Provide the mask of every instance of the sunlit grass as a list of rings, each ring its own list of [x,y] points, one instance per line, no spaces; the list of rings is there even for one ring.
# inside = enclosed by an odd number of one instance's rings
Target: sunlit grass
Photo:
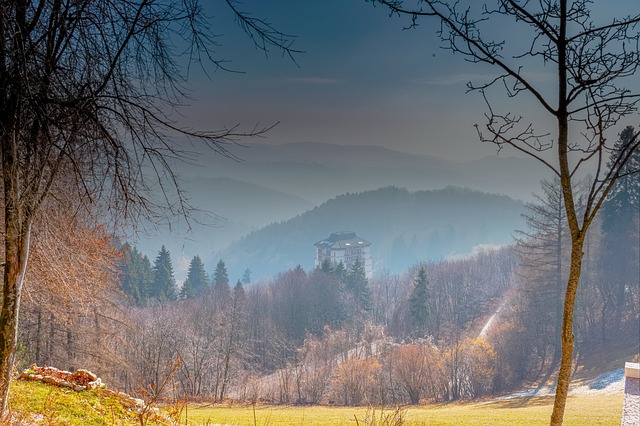
[[[505,425],[544,425],[549,423],[553,401],[551,397],[537,397],[487,403],[461,403],[415,407],[406,407],[406,425]],[[247,406],[199,406],[191,405],[187,411],[189,425],[225,424],[242,426],[247,425],[265,426],[270,425],[307,425],[311,426],[338,425],[356,425],[356,415],[362,426],[367,415],[367,408],[341,407],[290,407],[268,406]],[[602,395],[575,396],[570,397],[567,405],[564,425],[568,426],[599,425],[620,425],[623,399],[623,394]],[[379,408],[376,414],[380,415]]]
[[[101,391],[75,392],[35,382],[14,382],[11,387],[10,400],[11,409],[22,414],[24,420],[38,424],[57,425],[131,425],[140,424],[137,415],[123,407],[119,400],[108,393]],[[364,420],[374,414],[377,420],[382,415],[393,413],[393,408],[372,410],[364,407],[290,406],[213,405],[191,404],[183,412],[183,418],[191,425],[205,425],[222,424],[238,426],[250,425],[263,426],[292,425],[326,426],[333,425],[356,425],[356,417],[362,426],[367,425]],[[406,420],[405,425],[505,425],[548,425],[553,402],[552,397],[535,397],[485,403],[458,403],[402,408]],[[597,425],[619,425],[621,421],[623,394],[608,394],[573,396],[569,398],[564,424],[568,426]]]
[[[97,390],[77,392],[66,388],[62,388],[38,382],[15,381],[11,383],[9,398],[9,407],[15,419],[20,419],[28,424],[59,426],[126,425],[140,425],[139,417],[136,412],[125,407],[120,399],[107,390]],[[156,425],[156,422],[150,421],[148,425]]]

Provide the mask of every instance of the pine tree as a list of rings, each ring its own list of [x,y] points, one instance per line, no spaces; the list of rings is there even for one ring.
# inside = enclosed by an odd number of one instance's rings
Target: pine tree
[[[251,283],[251,275],[252,271],[248,268],[244,271],[242,278],[242,284],[246,285]]]
[[[154,274],[153,284],[150,293],[150,297],[161,301],[176,300],[177,298],[177,293],[176,282],[174,277],[172,264],[169,251],[163,245],[156,258],[153,270]]]
[[[238,280],[234,288],[234,299],[237,305],[238,304],[244,302],[246,296],[245,295],[243,284],[240,280]]]
[[[424,331],[427,325],[429,319],[430,313],[429,305],[430,303],[429,284],[425,268],[421,267],[414,282],[414,286],[409,301],[409,308],[411,320],[418,330],[415,331]]]
[[[143,306],[146,302],[148,298],[153,279],[153,270],[148,257],[139,252],[135,246],[132,247],[129,243],[125,243],[122,248],[122,280],[121,287],[124,292],[133,298],[134,302],[137,306]]]
[[[180,293],[181,298],[193,298],[202,295],[209,286],[208,278],[205,271],[204,265],[199,256],[197,255],[193,257],[190,263],[187,276]]]
[[[333,271],[333,275],[336,280],[339,284],[345,286],[348,275],[348,272],[343,263],[344,262],[339,262],[338,264]]]
[[[321,270],[328,274],[332,275],[334,271],[334,268],[332,262],[327,258],[325,258],[321,263],[319,267]]]
[[[604,303],[601,330],[603,339],[607,339],[607,322],[612,330],[619,326],[624,310],[625,304],[631,299],[628,294],[629,290],[638,287],[638,233],[640,217],[640,151],[636,151],[621,172],[621,176],[603,204],[602,209],[602,248],[600,253],[599,268],[601,275],[598,285]],[[623,155],[633,137],[635,130],[631,125],[623,130],[610,155],[609,166],[612,166],[616,159]]]
[[[345,289],[353,295],[356,305],[359,310],[370,311],[372,307],[372,299],[371,292],[368,286],[368,281],[364,267],[364,266],[357,257],[346,276],[345,285]]]
[[[229,300],[231,289],[230,291],[229,280],[228,275],[225,263],[221,259],[217,265],[214,274],[214,284],[213,288],[214,296],[217,299],[221,306],[225,304]]]

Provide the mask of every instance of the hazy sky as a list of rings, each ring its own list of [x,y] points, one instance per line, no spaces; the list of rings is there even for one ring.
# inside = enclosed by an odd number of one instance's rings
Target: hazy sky
[[[465,95],[465,84],[479,69],[441,49],[433,26],[403,31],[404,20],[389,17],[387,11],[360,0],[330,0],[316,1],[282,0],[274,1],[248,0],[238,5],[258,17],[266,17],[278,30],[297,36],[293,47],[306,52],[295,56],[298,66],[275,50],[267,56],[256,50],[235,23],[222,1],[211,8],[217,33],[221,33],[219,55],[232,61],[229,66],[245,72],[241,75],[219,71],[208,80],[195,72],[192,81],[195,99],[187,114],[195,125],[212,127],[240,123],[247,125],[281,123],[268,134],[265,144],[310,141],[344,144],[363,144],[382,145],[403,151],[466,160],[494,154],[495,148],[478,142],[473,124],[482,120],[483,104],[479,96],[474,94]]]
[[[297,37],[292,47],[306,52],[295,56],[298,66],[275,49],[266,58],[238,28],[224,1],[205,2],[221,44],[217,56],[230,60],[229,66],[244,73],[214,72],[210,81],[196,69],[191,76],[193,99],[189,108],[183,111],[187,122],[198,127],[214,128],[241,123],[246,126],[280,124],[269,133],[263,143],[316,142],[382,145],[405,152],[434,155],[461,161],[465,161],[495,154],[495,147],[478,141],[474,123],[483,123],[485,104],[478,93],[465,94],[467,81],[486,81],[492,70],[465,61],[440,47],[435,20],[423,21],[419,29],[403,30],[408,20],[392,16],[381,6],[376,7],[362,0],[332,0],[312,1],[290,0],[244,0],[238,7],[270,22],[275,28]],[[640,6],[637,0],[610,0],[597,2],[596,8],[607,5],[607,12],[618,15],[631,13]],[[552,82],[551,69],[541,69],[532,77],[540,83]],[[518,40],[516,27],[499,27],[500,37],[507,33],[510,44]],[[523,97],[515,101],[511,100],[508,109],[518,112],[527,108],[521,104],[528,100]],[[541,115],[543,125],[553,125],[549,118]],[[522,43],[531,39],[523,34]]]

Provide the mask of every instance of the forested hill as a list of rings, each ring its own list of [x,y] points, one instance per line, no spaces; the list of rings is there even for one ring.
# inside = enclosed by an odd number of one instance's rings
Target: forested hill
[[[468,253],[478,245],[503,244],[511,242],[513,230],[525,228],[521,215],[524,207],[522,203],[505,196],[491,194],[453,187],[437,190],[411,192],[397,187],[386,187],[377,190],[344,194],[289,220],[267,226],[246,236],[222,252],[206,260],[210,268],[219,258],[225,261],[232,278],[239,277],[246,268],[250,268],[255,278],[271,276],[300,264],[306,270],[313,268],[315,252],[314,243],[328,236],[331,232],[349,230],[372,243],[372,253],[375,271],[388,270],[392,272],[402,272],[419,260],[437,260]]]

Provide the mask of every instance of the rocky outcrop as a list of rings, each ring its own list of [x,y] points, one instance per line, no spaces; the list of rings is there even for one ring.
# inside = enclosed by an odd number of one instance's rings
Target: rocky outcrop
[[[100,388],[105,386],[97,375],[87,370],[80,369],[73,373],[52,367],[43,366],[39,368],[36,364],[32,364],[29,368],[24,370],[19,377],[20,380],[39,381],[57,386],[69,388],[78,391],[90,390]]]

